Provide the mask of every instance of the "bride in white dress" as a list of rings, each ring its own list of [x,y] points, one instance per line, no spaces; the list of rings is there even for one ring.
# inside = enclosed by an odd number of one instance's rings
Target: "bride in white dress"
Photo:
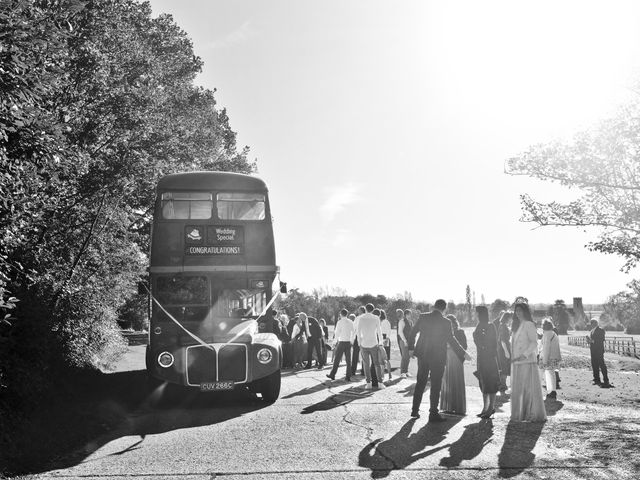
[[[537,362],[538,340],[537,330],[527,303],[516,303],[512,327],[513,335],[512,339],[511,400],[511,421],[524,421],[539,422],[547,420],[540,377]]]

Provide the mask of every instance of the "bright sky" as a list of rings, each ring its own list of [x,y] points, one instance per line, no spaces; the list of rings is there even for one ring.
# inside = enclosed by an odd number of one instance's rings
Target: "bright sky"
[[[532,302],[548,302],[582,296],[584,303],[598,303],[624,288],[634,275],[619,272],[623,259],[590,252],[582,247],[597,234],[564,228],[538,228],[520,222],[519,194],[527,192],[540,199],[566,199],[566,191],[541,182],[504,175],[503,162],[532,144],[566,136],[593,123],[630,95],[627,85],[640,73],[640,3],[632,1],[507,1],[237,0],[152,0],[154,13],[170,13],[193,40],[195,52],[206,63],[197,83],[217,91],[218,106],[227,108],[240,148],[247,144],[270,191],[281,279],[308,292],[317,287],[340,287],[352,295],[364,293],[395,295],[409,290],[415,300],[433,301],[440,297],[462,303],[468,283],[479,301],[526,296]]]

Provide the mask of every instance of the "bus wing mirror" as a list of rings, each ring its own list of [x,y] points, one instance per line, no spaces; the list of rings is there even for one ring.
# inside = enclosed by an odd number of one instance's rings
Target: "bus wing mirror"
[[[287,293],[287,286],[286,282],[280,282],[280,293],[285,294]]]

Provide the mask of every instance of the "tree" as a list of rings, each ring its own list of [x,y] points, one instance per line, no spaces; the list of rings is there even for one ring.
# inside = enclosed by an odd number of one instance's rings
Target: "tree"
[[[472,323],[472,297],[471,290],[469,285],[467,285],[465,294],[466,300],[466,324],[471,325]]]
[[[630,291],[623,291],[609,297],[604,306],[605,313],[611,320],[611,324],[622,324],[625,328],[626,334],[640,334],[640,281],[634,280],[628,284]]]
[[[367,293],[354,297],[356,298],[354,299],[362,305],[369,303],[373,304],[376,308],[382,308],[386,310],[388,302],[387,296],[379,294],[374,296],[374,295]]]
[[[399,294],[389,300],[387,307],[387,317],[392,325],[393,326],[397,326],[398,318],[395,312],[398,309],[404,310],[408,309],[412,309],[414,305],[411,294],[405,291],[404,294]]]
[[[558,329],[558,333],[562,335],[566,335],[570,326],[569,321],[569,314],[565,302],[561,299],[557,299],[554,303],[548,310],[548,314],[552,316],[553,322]]]
[[[500,299],[496,299],[490,304],[489,311],[491,318],[497,318],[501,312],[509,309],[510,305],[508,301]]]
[[[521,196],[523,213],[522,220],[544,226],[596,227],[600,232],[599,239],[586,245],[590,250],[621,256],[625,261],[622,269],[626,271],[635,266],[640,258],[640,162],[636,159],[640,148],[640,98],[623,107],[614,117],[603,121],[593,129],[579,133],[573,139],[566,141],[557,141],[532,146],[523,154],[506,162],[506,172],[513,175],[525,175],[547,181],[558,183],[579,193],[579,198],[569,202],[538,202],[527,194]]]
[[[124,345],[117,329],[117,311],[132,295],[146,264],[154,189],[157,179],[164,174],[189,170],[222,170],[250,173],[256,166],[247,160],[248,149],[238,150],[226,111],[217,108],[213,92],[193,85],[203,63],[194,54],[190,38],[166,15],[152,19],[150,5],[129,0],[58,1],[36,0],[9,0],[0,9],[0,91],[0,233],[0,309],[9,313],[11,327],[2,327],[0,356],[0,396],[11,388],[35,389],[46,384],[55,368],[95,366],[113,359]],[[24,358],[30,358],[30,371],[20,364]]]
[[[315,316],[315,308],[317,304],[317,301],[314,296],[305,293],[296,288],[291,288],[288,293],[285,299],[281,301],[279,307],[285,310],[285,311],[290,318],[294,317],[296,313],[304,312],[311,316]]]
[[[417,312],[424,313],[431,311],[431,304],[429,303],[420,301],[415,304],[415,309]],[[416,317],[415,316],[414,321]]]

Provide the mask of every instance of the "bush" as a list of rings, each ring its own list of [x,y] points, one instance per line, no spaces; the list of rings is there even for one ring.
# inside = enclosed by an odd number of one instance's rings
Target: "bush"
[[[625,330],[625,333],[631,335],[640,335],[640,323],[635,323],[628,325]]]
[[[574,327],[575,331],[586,331],[590,330],[590,327],[588,323],[578,322],[576,322]]]
[[[115,308],[117,304],[110,294],[89,284],[70,292],[62,291],[54,283],[44,280],[22,293],[17,315],[18,320],[3,341],[4,347],[0,352],[0,371],[2,382],[0,389],[0,403],[8,407],[17,406],[26,411],[39,404],[44,392],[53,389],[69,369],[92,369],[105,368],[120,357],[126,350],[127,345],[117,326]]]
[[[122,305],[118,311],[118,323],[122,329],[131,329],[135,331],[145,331],[149,329],[148,306],[148,296],[139,294],[133,296]]]
[[[623,325],[619,324],[614,324],[616,325],[607,325],[602,328],[606,331],[615,331],[613,332],[622,331],[625,329]]]

